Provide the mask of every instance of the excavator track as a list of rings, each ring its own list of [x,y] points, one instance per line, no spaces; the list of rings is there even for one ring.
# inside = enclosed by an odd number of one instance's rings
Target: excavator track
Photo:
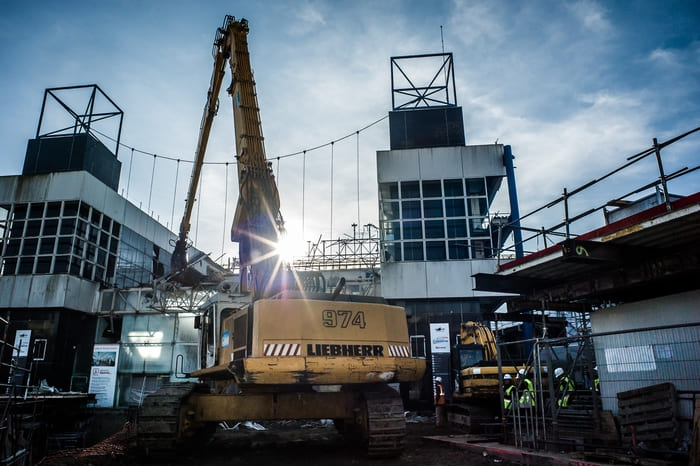
[[[365,397],[367,409],[367,452],[369,457],[392,457],[399,456],[403,450],[406,432],[406,427],[403,404],[400,395],[394,390],[373,392],[366,392]]]
[[[176,448],[178,441],[182,436],[180,429],[180,413],[184,400],[201,384],[193,383],[187,383],[167,382],[159,389],[145,398],[138,412],[137,431],[137,445],[139,452],[146,456],[160,456],[172,454]]]

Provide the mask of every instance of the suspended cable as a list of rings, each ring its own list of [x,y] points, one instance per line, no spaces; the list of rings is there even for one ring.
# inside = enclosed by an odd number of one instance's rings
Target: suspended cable
[[[174,210],[175,206],[177,189],[179,170],[180,159],[177,160],[176,173],[174,187],[173,200],[172,204],[171,217],[171,222],[170,220],[171,228],[174,229],[175,228],[174,223]]]
[[[334,141],[331,144],[331,153],[330,188],[330,239],[333,240],[333,203],[334,185],[333,187],[334,179]]]
[[[131,151],[131,155],[129,169],[128,179],[126,192],[126,196],[128,199],[130,183],[132,166],[133,166],[133,160],[134,150],[132,147]]]
[[[225,171],[225,186],[224,209],[223,231],[222,235],[221,254],[222,258],[224,254],[225,239],[226,237],[226,219],[227,211],[228,189],[228,168],[229,164],[226,162]]]
[[[156,161],[157,156],[154,153],[153,158],[152,172],[149,194],[148,207],[148,211],[152,210],[151,209],[151,202],[153,186],[154,182],[154,178]]]
[[[197,202],[197,211],[195,231],[195,238],[194,243],[197,244],[198,232],[199,221],[200,207],[201,203],[199,198],[202,194],[203,166],[200,176],[198,190],[195,197],[195,202]]]
[[[306,156],[306,151],[303,151],[303,159],[302,182],[302,238],[304,238],[305,228],[305,178]]]
[[[366,130],[388,118],[388,114],[359,129],[335,140],[306,149],[282,155],[269,157],[267,160],[286,158],[304,154],[305,152],[309,152],[321,149],[331,145],[332,143],[336,143],[345,140],[358,133]],[[175,162],[179,159],[176,157],[165,156],[138,149],[115,139],[91,127],[90,131],[99,134],[107,139],[119,144],[120,147],[123,147],[137,153]],[[235,164],[237,162],[217,162],[205,161],[202,165],[224,165],[227,163]],[[184,163],[193,163],[193,160],[180,160]]]
[[[357,224],[360,228],[360,160],[359,141],[359,137],[360,131],[359,133],[359,129],[356,133],[357,136],[356,141],[356,155],[357,175],[356,173],[357,179]]]

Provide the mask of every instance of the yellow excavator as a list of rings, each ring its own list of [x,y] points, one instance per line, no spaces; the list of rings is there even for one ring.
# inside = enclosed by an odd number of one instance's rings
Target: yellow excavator
[[[239,197],[232,228],[232,240],[238,242],[241,269],[238,298],[212,300],[197,319],[201,337],[201,369],[186,375],[199,382],[168,382],[145,399],[139,410],[137,424],[137,444],[146,455],[172,450],[182,443],[191,443],[223,421],[317,419],[332,419],[340,430],[365,447],[369,456],[395,456],[401,453],[406,429],[402,399],[392,385],[422,379],[426,360],[412,357],[404,308],[386,305],[383,300],[341,294],[342,281],[333,293],[310,293],[303,290],[293,272],[282,267],[276,248],[282,226],[279,195],[270,165],[266,159],[257,99],[247,44],[248,21],[226,16],[222,27],[217,29],[214,44],[214,68],[208,93],[187,201],[171,266],[174,273],[186,271],[189,223],[212,121],[218,109],[218,97],[228,61],[232,74],[232,84],[228,89],[233,105],[239,188]]]
[[[455,369],[456,384],[456,390],[452,395],[452,399],[446,408],[446,414],[449,421],[476,430],[485,422],[493,422],[495,416],[500,416],[501,397],[500,393],[497,345],[494,334],[486,324],[478,322],[468,321],[460,325],[459,342],[452,349],[452,365]],[[502,363],[501,372],[502,376],[508,374],[515,380],[519,370],[526,369],[526,365],[514,364],[510,361]]]

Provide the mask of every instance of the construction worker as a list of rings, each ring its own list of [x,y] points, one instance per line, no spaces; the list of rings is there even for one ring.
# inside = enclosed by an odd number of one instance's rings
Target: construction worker
[[[444,388],[442,384],[442,378],[439,376],[435,378],[434,405],[445,405],[445,393]]]
[[[514,390],[515,392],[515,387],[513,384],[513,380],[511,374],[506,374],[503,376],[504,392],[504,407],[506,411],[510,410],[513,398]]]
[[[434,397],[436,420],[436,426],[443,426],[447,424],[446,408],[445,403],[445,391],[442,382],[442,378],[438,375],[435,379],[435,386]]]
[[[557,392],[557,405],[561,408],[567,408],[571,395],[575,389],[575,383],[569,376],[565,374],[563,368],[555,368],[554,374],[558,383]]]
[[[600,383],[599,378],[597,366],[596,365],[593,369],[594,374],[593,387],[594,390],[599,393],[600,392],[599,383]]]
[[[521,395],[519,399],[519,404],[521,408],[531,408],[535,406],[535,402],[534,387],[532,382],[526,376],[526,370],[521,368],[518,372],[516,379],[516,382],[520,390]]]

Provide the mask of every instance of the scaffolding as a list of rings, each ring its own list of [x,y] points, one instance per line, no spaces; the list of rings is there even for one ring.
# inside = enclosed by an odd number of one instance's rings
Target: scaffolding
[[[330,240],[319,239],[315,242],[309,242],[305,258],[294,258],[293,265],[294,269],[302,271],[365,269],[372,271],[376,270],[380,263],[379,230],[374,224],[367,224],[358,232],[358,224],[352,224],[353,230],[353,235]]]

